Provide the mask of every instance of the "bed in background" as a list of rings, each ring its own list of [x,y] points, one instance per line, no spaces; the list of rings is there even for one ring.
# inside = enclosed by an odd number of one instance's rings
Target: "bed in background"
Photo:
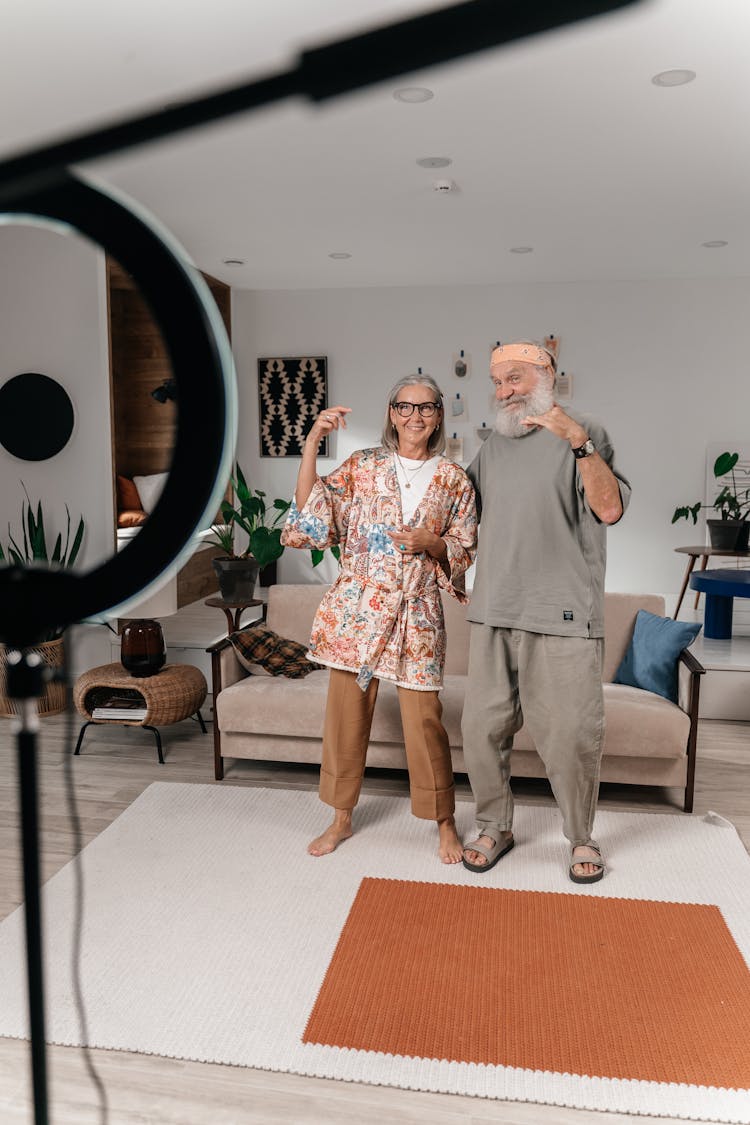
[[[201,541],[211,533],[209,528],[197,535],[193,554],[173,578],[156,594],[139,605],[131,615],[144,616],[158,616],[175,612],[184,606],[214,595],[218,592],[218,580],[210,562],[216,553],[216,548]],[[117,508],[117,550],[121,549],[137,533],[153,509],[166,479],[166,472],[128,478],[118,474],[116,480]]]

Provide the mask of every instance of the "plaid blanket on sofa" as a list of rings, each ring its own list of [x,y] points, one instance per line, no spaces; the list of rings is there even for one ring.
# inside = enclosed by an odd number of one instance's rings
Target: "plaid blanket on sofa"
[[[240,662],[246,669],[255,674],[281,675],[291,678],[300,678],[322,667],[306,659],[306,646],[290,639],[281,637],[266,625],[260,624],[249,629],[232,633],[229,638]]]

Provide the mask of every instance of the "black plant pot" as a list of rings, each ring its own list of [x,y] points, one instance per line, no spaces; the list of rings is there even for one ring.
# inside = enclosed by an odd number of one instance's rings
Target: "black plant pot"
[[[260,571],[258,581],[261,588],[267,588],[277,583],[277,562],[276,560],[264,566]]]
[[[706,521],[708,526],[711,546],[717,550],[725,550],[729,551],[747,549],[750,526],[744,520],[733,520],[710,519]],[[744,538],[744,548],[739,544]]]
[[[252,558],[231,559],[226,557],[212,558],[212,564],[217,575],[219,584],[220,594],[225,601],[238,603],[247,602],[254,600],[256,583],[259,571],[258,563]]]

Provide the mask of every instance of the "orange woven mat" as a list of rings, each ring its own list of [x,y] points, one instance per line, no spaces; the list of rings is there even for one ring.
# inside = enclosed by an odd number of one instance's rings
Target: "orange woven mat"
[[[457,886],[366,878],[360,886],[303,1036],[304,1042],[386,1053],[593,1076],[745,1089],[750,1087],[750,974],[717,906]]]

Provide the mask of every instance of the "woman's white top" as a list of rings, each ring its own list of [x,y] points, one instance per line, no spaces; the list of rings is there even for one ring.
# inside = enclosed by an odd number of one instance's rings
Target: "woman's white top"
[[[399,454],[394,454],[396,473],[400,489],[403,520],[405,525],[409,523],[426,492],[431,481],[440,458],[437,454],[425,461],[416,460],[404,457]]]

